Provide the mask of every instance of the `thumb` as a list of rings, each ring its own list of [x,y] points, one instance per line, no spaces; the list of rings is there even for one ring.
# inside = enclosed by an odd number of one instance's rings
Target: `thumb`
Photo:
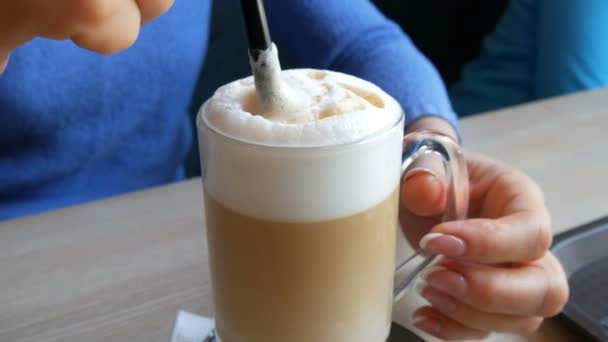
[[[413,214],[419,216],[436,216],[444,212],[446,204],[447,192],[445,181],[445,174],[440,157],[432,154],[423,156],[416,161],[409,167],[404,176],[401,185],[401,194],[402,206]]]

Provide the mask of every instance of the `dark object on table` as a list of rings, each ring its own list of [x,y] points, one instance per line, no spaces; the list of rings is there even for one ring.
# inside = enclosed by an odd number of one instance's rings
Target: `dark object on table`
[[[386,342],[423,342],[425,341],[413,333],[406,329],[393,322],[391,328],[390,336]]]
[[[586,334],[589,338],[599,341],[608,341],[608,217],[606,217],[558,235],[553,244],[552,250],[563,265],[570,285],[570,298],[561,315],[563,319]]]

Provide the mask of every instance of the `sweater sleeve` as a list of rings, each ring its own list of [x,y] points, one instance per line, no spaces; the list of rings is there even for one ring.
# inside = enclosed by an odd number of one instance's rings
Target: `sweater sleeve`
[[[463,68],[461,79],[453,85],[449,91],[454,108],[460,115],[465,115],[488,111],[529,101],[534,99],[533,89],[534,85],[535,63],[537,44],[536,40],[537,32],[538,0],[512,0],[492,32],[485,37],[482,47],[481,55]]]
[[[537,97],[555,96],[566,93],[604,86],[608,85],[608,41],[606,37],[608,30],[608,0],[588,0],[584,1],[570,0],[542,0],[540,7],[538,25],[539,26],[536,80],[536,87],[535,92]]]
[[[419,52],[412,42],[397,25],[389,20],[368,0],[266,0],[268,19],[273,37],[279,49],[283,49],[300,65],[308,67],[333,70],[351,74],[360,77],[376,84],[396,99],[402,106],[406,114],[406,125],[424,116],[437,116],[446,120],[457,130],[457,118],[450,104],[443,82],[434,66]]]

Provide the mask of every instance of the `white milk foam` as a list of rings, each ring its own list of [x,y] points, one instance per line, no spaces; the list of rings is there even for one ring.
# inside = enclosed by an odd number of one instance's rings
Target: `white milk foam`
[[[250,77],[230,83],[218,89],[212,98],[204,105],[205,119],[209,126],[229,136],[247,141],[274,146],[323,146],[349,143],[394,125],[401,115],[401,108],[397,102],[375,85],[352,76],[340,73],[307,69],[295,69],[282,72],[283,83],[292,88],[292,92],[301,96],[297,101],[299,110],[286,113],[275,113],[266,117],[258,111],[253,78]]]
[[[373,84],[351,76],[334,72],[304,69],[282,71],[283,80],[302,96],[301,102],[305,104],[298,113],[266,117],[255,115],[257,107],[253,77],[236,81],[220,88],[202,107],[197,120],[205,189],[221,204],[247,216],[284,222],[311,222],[334,219],[354,215],[378,204],[396,190],[399,182],[402,146],[403,122],[397,125],[403,112],[397,102]]]

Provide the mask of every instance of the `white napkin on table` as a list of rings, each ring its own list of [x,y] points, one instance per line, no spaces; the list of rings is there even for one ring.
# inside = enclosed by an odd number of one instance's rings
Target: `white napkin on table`
[[[211,331],[214,327],[214,320],[184,311],[179,311],[177,316],[175,325],[172,336],[171,342],[201,342]]]

